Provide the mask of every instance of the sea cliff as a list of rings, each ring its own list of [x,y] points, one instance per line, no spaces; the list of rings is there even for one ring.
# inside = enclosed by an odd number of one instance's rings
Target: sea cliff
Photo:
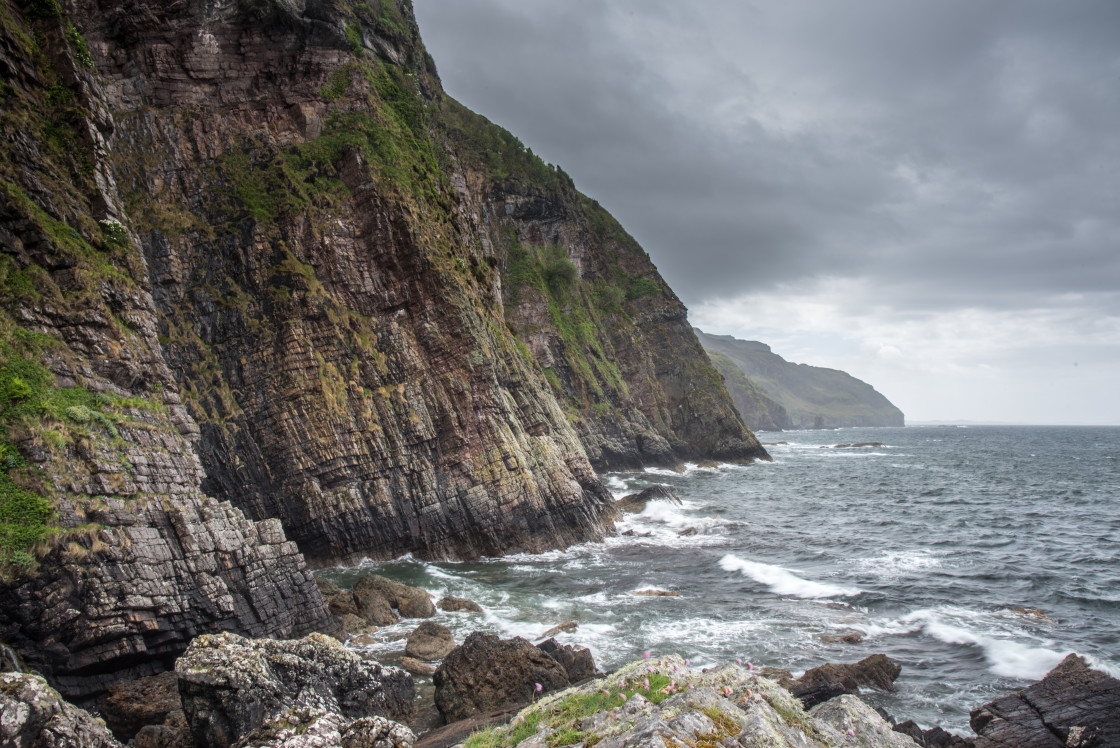
[[[407,2],[203,2],[0,0],[0,120],[0,392],[3,470],[0,515],[0,636],[69,697],[93,696],[116,678],[165,670],[195,635],[222,630],[279,638],[337,629],[307,567],[411,553],[424,558],[470,558],[600,539],[611,530],[614,508],[594,469],[709,458],[747,462],[767,455],[740,418],[685,320],[685,310],[638,245],[558,168],[546,166],[513,137],[445,96]]]

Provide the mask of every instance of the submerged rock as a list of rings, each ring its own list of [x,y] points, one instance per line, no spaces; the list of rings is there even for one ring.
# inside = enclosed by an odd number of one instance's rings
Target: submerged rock
[[[421,661],[413,657],[405,656],[398,659],[399,666],[411,674],[423,676],[433,676],[436,670],[435,666]]]
[[[641,513],[645,508],[649,501],[660,500],[667,500],[679,505],[681,501],[668,486],[660,484],[649,487],[637,493],[627,495],[616,501],[614,506],[620,511],[626,513]]]
[[[542,693],[568,686],[569,680],[563,666],[526,640],[520,637],[504,640],[492,634],[474,632],[467,637],[463,644],[446,656],[434,675],[436,705],[446,721],[452,722],[507,705],[528,702],[538,693],[536,686],[540,685]]]
[[[641,590],[638,590],[632,593],[637,596],[666,597],[680,597],[680,593],[658,589],[645,589]]]
[[[22,748],[123,748],[102,722],[84,710],[67,703],[42,677],[30,674],[9,672],[0,674],[0,745]]]
[[[196,743],[213,748],[225,748],[272,719],[294,708],[310,707],[334,713],[349,720],[372,716],[406,719],[412,714],[415,690],[410,674],[363,659],[330,637],[314,634],[295,641],[249,640],[231,633],[199,636],[176,664],[184,712]]]
[[[547,639],[553,637],[557,634],[562,633],[573,633],[578,629],[578,624],[573,621],[567,621],[552,627],[542,634],[540,639]]]
[[[1040,681],[1024,689],[995,700],[971,712],[970,724],[978,736],[974,741],[977,748],[992,748],[1069,746],[1091,748],[1120,745],[1120,680],[1088,667],[1084,659],[1071,653]]]

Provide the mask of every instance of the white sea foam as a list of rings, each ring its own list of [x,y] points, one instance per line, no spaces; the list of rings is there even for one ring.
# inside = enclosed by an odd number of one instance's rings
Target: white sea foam
[[[856,563],[859,568],[888,579],[912,574],[943,566],[944,559],[925,550],[920,549],[908,551],[884,551],[874,557],[859,559]]]
[[[1054,649],[1054,642],[1035,637],[1020,629],[1009,627],[1009,623],[996,616],[959,607],[946,606],[942,608],[916,610],[894,621],[855,626],[869,636],[886,635],[903,635],[921,632],[945,643],[976,647],[980,649],[988,665],[989,671],[997,675],[1024,680],[1038,680],[1061,661],[1069,650]]]
[[[729,553],[721,559],[720,566],[726,571],[738,571],[760,583],[766,585],[774,592],[780,595],[787,595],[804,598],[817,598],[858,595],[861,591],[856,588],[817,582],[800,577],[789,570],[779,566],[746,560]]]

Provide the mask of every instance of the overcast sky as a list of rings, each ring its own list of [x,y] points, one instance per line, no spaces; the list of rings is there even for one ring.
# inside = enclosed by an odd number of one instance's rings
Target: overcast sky
[[[779,0],[414,0],[421,31],[448,93],[513,132],[545,160],[563,166],[582,191],[600,201],[641,242],[702,330],[765,342],[790,361],[843,369],[875,386],[915,421],[938,419],[1038,423],[1120,424],[1120,2],[1072,0]]]

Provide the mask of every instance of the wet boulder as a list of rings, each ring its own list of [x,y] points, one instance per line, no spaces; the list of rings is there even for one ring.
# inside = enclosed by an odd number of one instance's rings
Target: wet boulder
[[[321,709],[349,720],[382,715],[394,720],[406,719],[412,714],[415,689],[410,674],[363,659],[333,639],[316,633],[298,640],[247,639],[228,632],[197,637],[176,664],[183,709],[196,744],[219,748],[225,748],[272,719],[298,708]]]
[[[537,684],[545,692],[569,686],[569,680],[563,666],[528,641],[520,637],[504,640],[494,635],[474,631],[463,643],[446,656],[434,676],[436,706],[447,722],[452,722],[508,705],[528,702],[538,693]]]
[[[973,740],[976,748],[1003,748],[1009,746],[1026,746],[1043,748],[1065,746],[1084,748],[1120,745],[1120,680],[1088,667],[1083,658],[1071,653],[1040,681],[1027,688],[991,702],[971,712],[970,724],[978,737]]]
[[[616,501],[615,506],[619,511],[626,513],[641,513],[650,501],[659,500],[667,500],[680,505],[682,501],[674,494],[668,486],[661,484],[656,484],[637,493],[627,495]]]
[[[844,664],[825,664],[806,671],[803,676],[794,683],[790,689],[794,696],[800,699],[807,709],[843,694],[856,694],[863,685],[887,691],[894,691],[893,682],[901,671],[901,667],[881,653],[868,657],[856,663]]]

